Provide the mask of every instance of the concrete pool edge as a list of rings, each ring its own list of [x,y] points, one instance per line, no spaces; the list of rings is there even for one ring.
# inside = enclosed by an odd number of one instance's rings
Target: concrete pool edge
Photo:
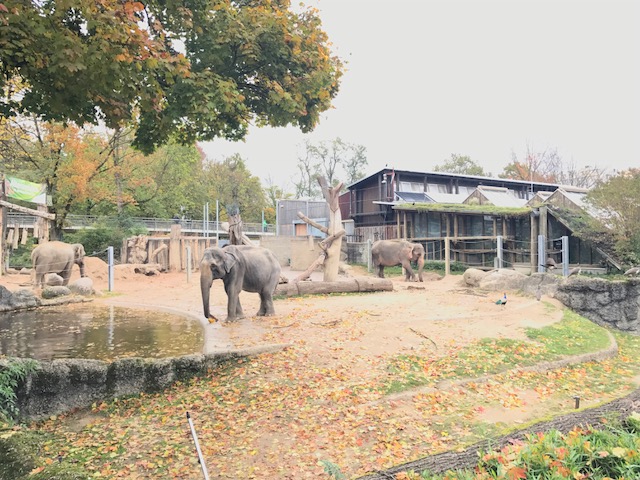
[[[162,391],[176,382],[205,375],[212,369],[226,362],[255,355],[280,351],[292,345],[288,344],[275,344],[207,353],[155,359],[136,357],[123,358],[110,362],[88,359],[59,359],[48,361],[39,361],[25,358],[11,357],[0,359],[0,370],[9,369],[14,362],[36,362],[36,369],[19,382],[15,391],[18,420],[36,420],[82,408],[90,407],[93,403],[145,393],[152,393]]]

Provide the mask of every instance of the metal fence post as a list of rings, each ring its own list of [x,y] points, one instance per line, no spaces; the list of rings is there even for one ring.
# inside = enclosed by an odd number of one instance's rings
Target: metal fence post
[[[114,283],[114,250],[112,246],[107,247],[108,259],[108,291],[113,291]]]
[[[367,254],[367,266],[368,272],[371,272],[372,270],[371,249],[372,247],[372,240],[368,238],[367,243],[367,250],[366,248]]]
[[[497,245],[497,267],[498,269],[502,269],[504,265],[503,252],[503,238],[502,236],[498,236],[496,237]]]
[[[186,267],[187,279],[187,283],[190,283],[191,275],[191,247],[187,245],[186,250]]]
[[[568,236],[561,236],[562,254],[562,260],[563,276],[566,277],[569,275],[569,240]]]
[[[546,237],[543,235],[538,235],[538,270],[537,268],[538,273],[545,273],[546,251]]]

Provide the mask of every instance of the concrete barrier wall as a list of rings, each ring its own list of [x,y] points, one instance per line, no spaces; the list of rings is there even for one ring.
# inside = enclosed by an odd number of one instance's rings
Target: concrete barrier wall
[[[125,358],[110,362],[86,359],[64,359],[36,362],[36,369],[23,380],[19,382],[16,391],[16,405],[21,419],[38,419],[80,408],[89,407],[92,403],[121,397],[161,391],[175,382],[209,374],[212,369],[220,364],[248,356],[281,350],[288,345],[277,344],[269,346],[211,354],[197,354],[179,357],[159,359]],[[10,368],[9,360],[3,358],[0,362],[0,371]],[[12,358],[11,362],[33,362],[33,359],[20,359]]]

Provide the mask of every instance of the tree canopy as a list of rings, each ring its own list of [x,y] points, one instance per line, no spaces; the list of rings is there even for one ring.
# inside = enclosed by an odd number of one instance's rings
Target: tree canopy
[[[147,154],[174,137],[185,144],[220,137],[235,140],[245,137],[249,124],[278,126],[295,125],[307,133],[317,125],[320,113],[328,109],[338,90],[343,68],[341,60],[331,54],[329,41],[316,10],[307,8],[294,13],[288,0],[273,2],[266,0],[244,1],[216,0],[167,2],[154,0],[145,4],[130,0],[76,1],[60,0],[31,1],[2,0],[0,10],[0,118],[31,112],[44,120],[98,124],[102,122],[114,129],[132,125],[136,134],[132,144]]]
[[[452,154],[450,159],[446,160],[442,163],[435,166],[433,171],[440,172],[479,176],[491,176],[484,171],[483,167],[476,162],[472,160],[469,156],[465,156],[456,154]]]
[[[298,178],[295,183],[296,197],[320,198],[322,193],[316,179],[320,174],[330,186],[334,186],[341,182],[349,184],[363,177],[363,170],[368,162],[366,156],[366,147],[345,142],[339,137],[330,142],[322,142],[315,144],[308,141],[304,143],[304,152],[298,159],[297,167],[299,171]]]
[[[588,192],[586,200],[598,213],[598,218],[612,231],[616,244],[616,251],[622,258],[631,263],[636,264],[640,263],[640,169],[628,169],[607,180]]]

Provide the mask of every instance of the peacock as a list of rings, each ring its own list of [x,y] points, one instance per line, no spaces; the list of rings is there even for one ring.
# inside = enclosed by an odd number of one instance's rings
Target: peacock
[[[498,305],[506,305],[507,301],[507,296],[505,292],[503,296],[503,297],[495,302]]]

